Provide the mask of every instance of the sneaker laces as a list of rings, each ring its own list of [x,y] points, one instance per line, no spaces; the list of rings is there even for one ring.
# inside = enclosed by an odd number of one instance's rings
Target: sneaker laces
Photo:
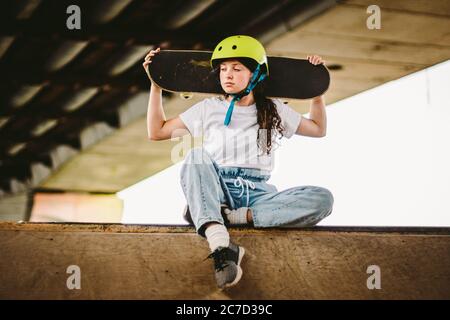
[[[206,257],[204,261],[208,259],[214,259],[214,266],[216,271],[220,271],[225,270],[223,269],[229,265],[226,262],[228,257],[227,250],[229,248],[220,248],[222,249],[217,249]]]

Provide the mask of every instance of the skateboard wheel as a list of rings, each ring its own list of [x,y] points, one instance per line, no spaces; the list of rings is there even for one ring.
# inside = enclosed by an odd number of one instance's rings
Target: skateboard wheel
[[[193,93],[186,92],[182,92],[181,94],[180,92],[180,97],[186,100],[192,99],[193,97]]]

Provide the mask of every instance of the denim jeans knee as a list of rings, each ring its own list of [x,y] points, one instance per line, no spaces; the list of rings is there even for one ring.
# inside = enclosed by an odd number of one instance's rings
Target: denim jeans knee
[[[252,203],[251,208],[255,227],[303,227],[315,225],[331,213],[333,202],[333,198],[331,192],[325,188],[314,186],[299,186],[284,190],[280,192],[274,192],[262,195]]]
[[[180,180],[183,191],[188,205],[192,220],[197,232],[204,237],[204,225],[210,222],[224,223],[220,210],[220,204],[226,202],[226,196],[218,170],[218,166],[205,149],[201,148],[192,148],[185,159],[181,169]]]

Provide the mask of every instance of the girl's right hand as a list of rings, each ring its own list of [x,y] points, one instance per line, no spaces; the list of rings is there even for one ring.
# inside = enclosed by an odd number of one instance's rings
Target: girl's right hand
[[[159,53],[160,52],[160,48],[155,49],[157,50],[151,50],[145,57],[143,64],[142,64],[144,69],[146,72],[150,80],[151,80],[151,78],[148,70],[148,66],[151,62],[152,64],[152,57]]]

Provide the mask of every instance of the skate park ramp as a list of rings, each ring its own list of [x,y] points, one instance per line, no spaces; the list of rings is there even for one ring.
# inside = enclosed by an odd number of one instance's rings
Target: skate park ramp
[[[232,240],[247,249],[242,264],[244,275],[236,287],[221,291],[216,288],[211,260],[203,261],[209,253],[206,241],[197,235],[192,228],[184,226],[148,226],[104,224],[12,223],[4,222],[0,224],[0,299],[7,299],[450,299],[450,228],[371,228],[349,227],[317,227],[306,229],[229,229]],[[75,268],[79,268],[74,281]]]

